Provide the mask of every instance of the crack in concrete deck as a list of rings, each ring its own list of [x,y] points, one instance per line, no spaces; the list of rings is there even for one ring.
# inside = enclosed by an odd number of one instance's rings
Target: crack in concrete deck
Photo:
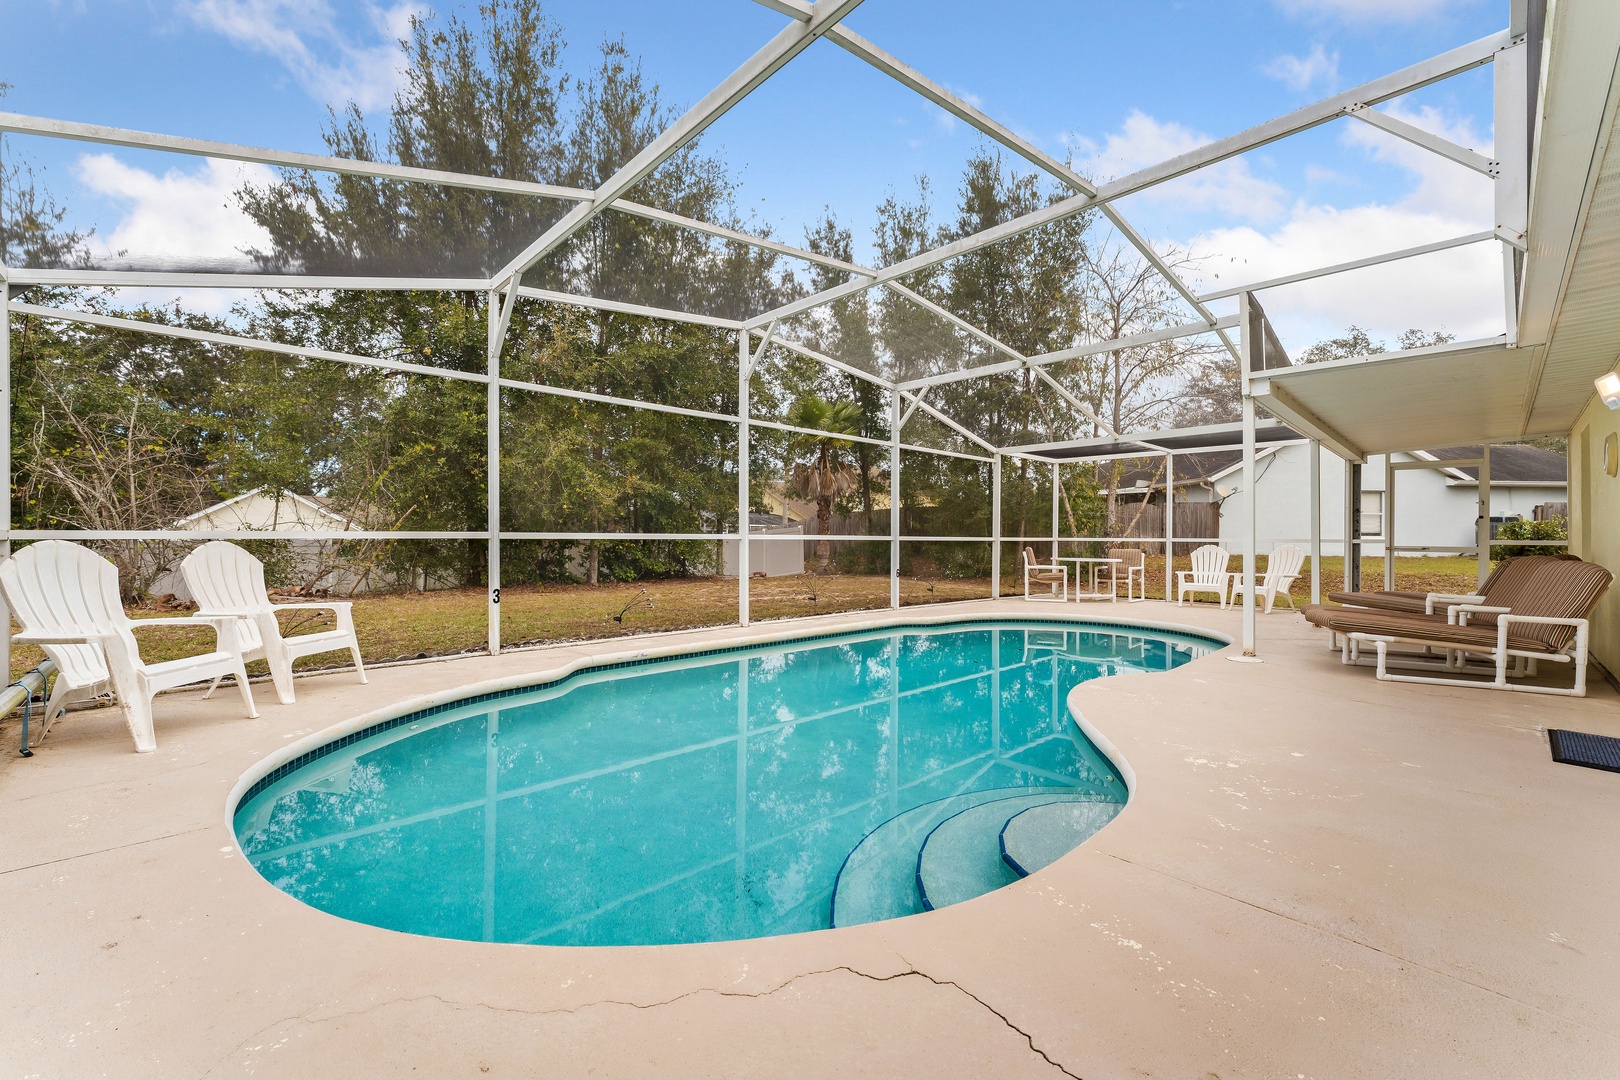
[[[1036,1045],[1032,1035],[1016,1024],[1004,1013],[954,980],[937,978],[918,969],[900,956],[907,969],[888,975],[876,975],[848,965],[840,965],[797,974],[766,990],[748,992],[702,987],[686,991],[669,998],[647,1003],[618,999],[603,999],[565,1008],[527,1009],[447,999],[435,993],[389,999],[360,1009],[312,1019],[307,1012],[284,1017],[259,1029],[241,1041],[201,1074],[199,1080],[212,1075],[252,1042],[286,1024],[298,1022],[313,1026],[364,1015],[394,1005],[433,1001],[454,1009],[468,1008],[530,1016],[574,1015],[589,1009],[612,1006],[643,1010],[659,1009],[702,994],[730,998],[762,999],[777,994],[804,980],[844,972],[872,982],[886,983],[909,978],[920,978],[936,986],[954,989],[1000,1020],[1008,1029],[1024,1039],[1031,1052],[1071,1080],[1084,1080]]]
[[[0,877],[42,867],[73,861],[111,852],[123,850],[212,829],[214,825],[208,824],[126,843],[20,866],[0,870]]]

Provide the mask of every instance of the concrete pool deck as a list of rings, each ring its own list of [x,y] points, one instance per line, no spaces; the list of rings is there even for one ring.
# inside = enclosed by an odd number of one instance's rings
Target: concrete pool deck
[[[1620,696],[1595,676],[1586,700],[1376,682],[1369,670],[1343,668],[1298,616],[1284,611],[1259,619],[1262,665],[1227,663],[1228,650],[1167,673],[1085,683],[1070,700],[1135,769],[1138,792],[1118,818],[1082,847],[1026,881],[958,906],[890,922],[788,937],[687,946],[567,949],[424,939],[348,922],[300,904],[262,880],[238,853],[224,818],[228,793],[247,769],[290,742],[392,702],[596,655],[679,641],[722,643],[751,636],[739,628],[567,646],[374,671],[369,687],[345,673],[300,680],[295,707],[260,691],[260,719],[244,719],[232,694],[204,702],[196,691],[158,699],[156,753],[136,755],[119,710],[82,711],[60,721],[33,759],[17,758],[12,723],[0,773],[0,896],[10,927],[0,951],[0,1077],[634,1076],[1207,1077],[1611,1077],[1620,1071],[1620,776],[1551,762],[1546,726],[1620,735]],[[1237,612],[1159,603],[1051,606],[987,600],[897,613],[1164,621],[1236,633]],[[846,628],[889,619],[889,612],[796,620],[792,629]]]

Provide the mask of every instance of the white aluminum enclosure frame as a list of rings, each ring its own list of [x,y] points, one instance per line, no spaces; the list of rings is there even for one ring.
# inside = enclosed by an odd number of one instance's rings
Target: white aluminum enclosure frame
[[[840,23],[862,0],[756,0],[788,20],[763,47],[598,188],[591,190],[261,148],[0,112],[0,131],[327,173],[447,186],[568,202],[572,208],[488,278],[344,276],[0,267],[0,319],[15,313],[398,372],[486,384],[488,417],[487,519],[484,530],[310,532],[308,539],[484,539],[489,546],[488,648],[500,650],[500,545],[502,540],[694,539],[739,541],[739,622],[749,622],[749,452],[752,428],[817,434],[750,415],[749,372],[772,343],[880,387],[889,394],[889,439],[848,438],[888,448],[890,468],[890,605],[899,606],[899,557],[902,543],[983,542],[992,549],[992,594],[999,595],[1004,541],[1001,506],[1003,462],[1008,456],[1053,461],[1041,454],[1086,441],[1014,447],[996,447],[925,397],[932,386],[1024,370],[1097,429],[1167,456],[1167,491],[1174,489],[1174,453],[1155,446],[1155,432],[1118,434],[1043,369],[1081,357],[1199,335],[1212,335],[1236,359],[1250,351],[1230,336],[1241,316],[1216,314],[1207,304],[1279,286],[1491,240],[1503,245],[1505,303],[1511,338],[1517,312],[1516,269],[1526,245],[1524,209],[1528,182],[1525,102],[1529,78],[1523,33],[1517,28],[1501,31],[1111,182],[1096,185],[957,95]],[[1048,207],[889,266],[868,268],[630,201],[625,193],[823,36],[1074,191]],[[1344,117],[1365,122],[1495,180],[1497,219],[1492,229],[1215,292],[1195,293],[1116,210],[1122,198]],[[731,532],[664,534],[506,531],[500,520],[500,396],[508,389],[738,425],[737,528]],[[1041,356],[1027,356],[903,284],[907,275],[1089,210],[1098,210],[1182,300],[1194,319],[1177,326],[1145,328],[1115,340],[1082,342]],[[490,300],[486,373],[472,373],[15,302],[12,293],[32,285],[315,290],[448,290],[485,292]],[[521,273],[609,209],[846,272],[847,282],[770,310],[731,320],[522,285]],[[500,366],[507,328],[519,297],[733,331],[738,342],[738,411],[733,415],[602,395],[501,377]],[[1000,362],[908,380],[888,380],[772,334],[779,322],[878,286],[894,292],[1006,357]],[[991,477],[991,535],[980,537],[908,536],[901,531],[901,452],[940,455],[987,464]],[[1383,102],[1495,61],[1498,159],[1491,160],[1374,110]],[[0,544],[51,537],[161,539],[263,538],[252,532],[15,530],[9,499],[0,518]],[[10,333],[0,336],[0,485],[12,483]],[[903,443],[906,421],[920,410],[983,453]],[[1245,393],[1245,485],[1251,487],[1256,407]],[[1313,599],[1319,595],[1320,517],[1313,462]],[[1314,430],[1300,431],[1343,455],[1351,449]],[[1253,598],[1253,552],[1245,552],[1246,597]],[[1245,649],[1252,651],[1252,599],[1245,604]],[[1165,559],[1179,539],[1167,511]],[[882,541],[882,537],[848,536],[835,539]],[[9,635],[0,647],[9,662]]]

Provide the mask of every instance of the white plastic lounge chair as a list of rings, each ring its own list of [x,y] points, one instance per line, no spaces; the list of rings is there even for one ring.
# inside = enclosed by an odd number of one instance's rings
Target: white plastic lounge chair
[[[255,556],[235,544],[215,540],[195,548],[182,563],[181,571],[203,617],[249,613],[239,623],[245,660],[266,659],[280,703],[294,704],[293,662],[300,657],[344,649],[349,650],[362,683],[367,682],[352,618],[352,605],[347,601],[271,604],[265,584],[263,565]],[[276,611],[330,610],[336,615],[336,629],[284,637],[278,624]]]
[[[238,617],[188,617],[130,621],[122,609],[115,565],[87,548],[67,541],[47,540],[28,546],[0,563],[0,590],[24,629],[14,640],[46,646],[82,645],[101,650],[110,682],[122,704],[138,753],[156,749],[152,710],[152,698],[161,690],[234,675],[248,716],[257,717],[237,636]],[[208,653],[152,664],[142,662],[133,629],[208,625],[216,631],[216,649]]]
[[[1026,601],[1043,602],[1068,602],[1068,568],[1055,561],[1048,564],[1037,563],[1034,548],[1026,546],[1023,551],[1024,592]],[[1032,596],[1030,592],[1031,581],[1051,586],[1051,596]]]
[[[1299,576],[1305,556],[1303,549],[1293,545],[1280,545],[1268,555],[1266,572],[1257,583],[1257,604],[1263,600],[1263,612],[1269,614],[1278,598],[1286,600],[1289,609],[1296,609],[1288,589]],[[1234,606],[1245,591],[1241,573],[1233,573],[1229,600]]]
[[[1193,551],[1191,558],[1192,570],[1177,572],[1177,603],[1180,607],[1188,594],[1215,593],[1219,598],[1221,607],[1227,607],[1230,582],[1229,568],[1230,556],[1226,550],[1214,545],[1206,545]]]
[[[1145,602],[1145,554],[1142,549],[1134,547],[1117,547],[1108,549],[1107,556],[1121,560],[1117,565],[1115,581],[1115,595],[1117,599],[1117,573],[1123,572],[1127,589],[1127,602]]]

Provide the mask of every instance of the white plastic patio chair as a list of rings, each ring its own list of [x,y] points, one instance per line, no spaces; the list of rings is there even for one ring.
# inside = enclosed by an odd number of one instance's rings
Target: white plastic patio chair
[[[65,541],[49,540],[29,545],[0,563],[0,589],[24,630],[13,640],[57,649],[72,644],[100,650],[110,682],[122,704],[138,753],[156,749],[152,709],[152,698],[162,690],[234,675],[248,716],[257,717],[236,632],[240,618],[219,616],[132,620],[125,615],[119,596],[117,571],[113,564],[85,547]],[[208,625],[216,631],[216,650],[207,653],[153,664],[142,662],[133,629]]]
[[[1296,608],[1288,590],[1300,574],[1305,554],[1304,550],[1294,545],[1280,545],[1268,555],[1266,571],[1257,583],[1257,603],[1263,602],[1263,612],[1269,614],[1278,598],[1286,599],[1289,609]],[[1233,574],[1229,602],[1235,605],[1245,589],[1241,574]]]
[[[37,733],[29,739],[32,745],[38,745],[48,732],[52,722],[74,702],[112,694],[114,690],[102,650],[96,644],[46,644],[41,646],[43,652],[55,665],[57,673],[45,706]]]
[[[351,603],[344,601],[272,604],[267,593],[262,562],[243,548],[221,540],[199,545],[181,564],[182,574],[203,616],[247,613],[239,625],[245,660],[266,659],[280,703],[294,704],[293,662],[301,657],[345,649],[349,650],[362,684],[367,682],[353,621]],[[276,615],[277,611],[330,610],[335,614],[336,629],[286,637],[281,632]]]
[[[1033,602],[1068,602],[1068,568],[1055,561],[1048,564],[1038,563],[1033,548],[1026,546],[1023,550],[1023,565],[1024,599]],[[1030,592],[1031,581],[1051,586],[1051,596],[1033,596]]]
[[[1214,593],[1219,597],[1221,607],[1226,608],[1228,601],[1230,555],[1226,550],[1214,545],[1206,545],[1193,551],[1191,558],[1192,570],[1177,572],[1177,605],[1182,606],[1184,598],[1189,594]]]

